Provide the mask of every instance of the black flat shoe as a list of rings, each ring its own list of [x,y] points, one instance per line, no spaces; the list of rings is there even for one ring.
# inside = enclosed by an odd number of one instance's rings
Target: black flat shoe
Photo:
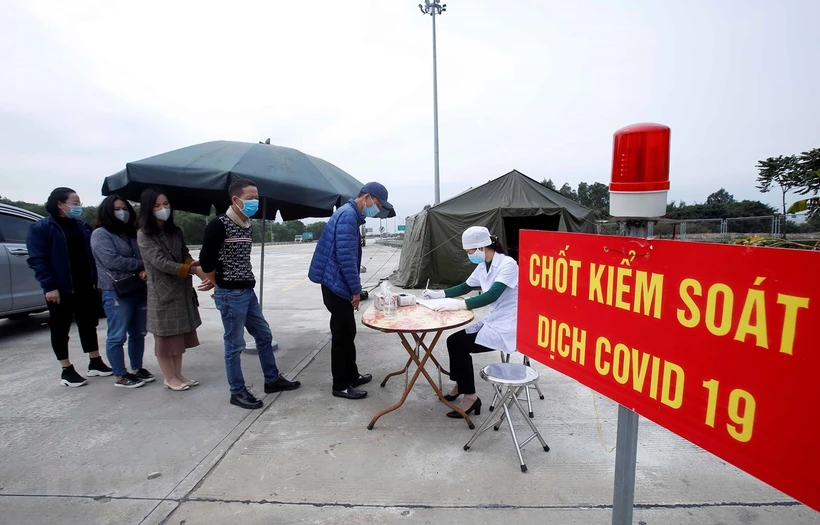
[[[355,389],[351,386],[344,390],[340,391],[332,390],[332,396],[348,399],[362,399],[367,396],[367,392],[365,391]]]
[[[301,381],[292,381],[288,380],[281,375],[277,380],[271,383],[264,383],[264,390],[266,394],[274,393],[282,391],[288,391],[298,389],[301,385]]]
[[[247,389],[237,394],[231,395],[230,404],[246,409],[255,409],[262,408],[263,402],[257,399]]]
[[[446,401],[451,402],[455,400],[459,397],[460,397],[461,393],[458,393],[454,395],[448,394],[443,395],[443,397]]]
[[[469,416],[471,412],[475,412],[475,415],[480,415],[481,409],[481,405],[482,403],[480,398],[477,398],[475,402],[467,409],[463,411]],[[464,418],[461,414],[456,411],[451,411],[446,414],[448,418]]]
[[[355,380],[351,385],[351,386],[355,388],[368,383],[372,380],[372,375],[370,374],[365,374],[363,375],[359,375],[358,379]]]

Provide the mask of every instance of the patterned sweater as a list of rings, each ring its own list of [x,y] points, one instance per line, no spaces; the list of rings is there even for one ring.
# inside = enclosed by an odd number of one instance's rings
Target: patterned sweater
[[[199,260],[202,270],[208,274],[216,269],[216,285],[221,288],[230,289],[251,289],[255,287],[255,279],[252,269],[250,257],[252,245],[252,229],[250,221],[246,221],[247,227],[241,226],[227,214],[223,214],[212,220],[206,227]]]

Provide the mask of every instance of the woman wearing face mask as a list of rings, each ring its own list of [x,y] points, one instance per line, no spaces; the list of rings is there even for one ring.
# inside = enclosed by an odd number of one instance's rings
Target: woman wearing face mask
[[[100,358],[96,329],[98,322],[97,314],[99,301],[96,289],[96,268],[90,246],[92,228],[80,219],[83,209],[80,199],[75,191],[65,186],[52,191],[45,206],[50,216],[31,224],[27,238],[28,262],[44,292],[50,316],[49,322],[52,348],[62,367],[61,384],[70,387],[79,387],[87,384],[87,379],[76,372],[69,358],[69,334],[72,322],[76,321],[83,351],[89,355],[90,361],[87,372],[89,376],[111,376],[112,370]]]
[[[193,260],[185,243],[181,229],[174,224],[172,209],[166,196],[156,189],[150,188],[143,192],[140,201],[138,243],[148,277],[147,330],[154,335],[156,356],[164,377],[164,387],[181,392],[199,384],[196,380],[189,379],[182,374],[182,357],[186,350],[199,345],[196,329],[201,324],[196,293],[192,284],[192,274],[204,280],[205,276],[197,262]]]
[[[116,377],[115,387],[126,388],[137,388],[155,380],[155,376],[143,367],[144,342],[146,327],[146,314],[147,294],[145,284],[147,277],[136,239],[136,215],[130,203],[116,194],[105,198],[98,209],[98,227],[91,236],[91,247],[97,265],[98,288],[102,290],[103,304],[108,323],[106,349],[107,356]],[[123,347],[127,337],[128,343],[128,353],[132,372],[126,370]]]
[[[473,309],[490,305],[490,310],[485,319],[448,337],[447,344],[450,361],[450,377],[457,383],[445,398],[451,402],[464,395],[459,407],[468,414],[474,411],[479,416],[482,402],[476,394],[471,354],[494,351],[515,352],[518,290],[518,265],[514,259],[505,255],[503,248],[496,238],[492,236],[487,228],[474,226],[467,229],[462,235],[462,244],[470,261],[478,266],[465,283],[445,290],[425,290],[424,297],[429,299],[455,298],[480,288],[481,295],[464,300],[450,299],[439,307],[439,311]],[[456,411],[450,411],[447,416],[453,418],[461,417]]]

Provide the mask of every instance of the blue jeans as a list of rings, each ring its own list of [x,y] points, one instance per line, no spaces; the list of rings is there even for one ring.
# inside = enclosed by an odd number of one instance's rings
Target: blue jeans
[[[264,317],[256,295],[253,289],[226,289],[217,287],[214,292],[216,307],[220,311],[224,329],[225,360],[227,380],[232,394],[239,394],[246,388],[241,366],[241,353],[245,348],[244,332],[245,328],[255,340],[259,358],[264,377],[265,383],[275,382],[280,375],[272,349],[272,334],[269,326]]]
[[[129,359],[132,371],[143,367],[144,344],[146,332],[146,320],[147,298],[145,294],[141,294],[120,298],[114,290],[102,290],[103,307],[107,318],[107,331],[106,354],[115,376],[121,377],[128,373],[125,364],[123,347],[127,337]]]

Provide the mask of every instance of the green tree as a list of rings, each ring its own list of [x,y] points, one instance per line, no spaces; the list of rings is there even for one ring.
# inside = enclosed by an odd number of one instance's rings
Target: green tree
[[[305,231],[305,226],[303,222],[299,220],[293,221],[287,221],[283,224],[296,235],[301,234]]]
[[[558,192],[569,199],[576,201],[578,200],[578,194],[568,183],[564,183]]]
[[[98,211],[98,207],[94,206],[83,206],[83,212],[80,218],[86,222],[90,225],[95,228],[97,227]]]
[[[13,201],[10,199],[0,196],[0,203],[9,205],[24,209],[43,216],[47,216],[48,212],[46,211],[45,204],[35,204],[22,201]]]
[[[820,148],[814,148],[800,154],[787,157],[780,156],[775,158],[769,158],[764,161],[759,161],[757,167],[759,171],[758,179],[760,191],[767,192],[775,184],[781,187],[783,214],[808,210],[812,220],[820,210],[820,199],[816,198],[820,190]],[[786,210],[786,193],[792,190],[801,195],[811,195],[811,197],[795,202]]]
[[[729,202],[717,202],[688,205],[684,202],[670,203],[667,207],[667,218],[681,220],[706,219],[716,219],[762,217],[758,220],[733,221],[733,231],[746,233],[768,231],[771,227],[771,217],[777,213],[776,209],[762,202],[749,200],[737,201],[733,200]],[[689,224],[686,230],[690,233],[701,233],[708,232],[717,233],[717,224]]]
[[[609,212],[609,204],[610,200],[609,189],[607,185],[597,182],[590,184],[583,182],[578,184],[577,195],[578,201],[581,205],[594,211],[595,215],[597,219],[606,219],[610,217]]]
[[[13,201],[7,198],[0,196],[0,203],[9,205],[24,209],[43,216],[47,216],[48,213],[44,204],[36,204],[23,201]],[[82,215],[79,217],[84,221],[88,223],[93,227],[97,227],[97,217],[98,207],[94,206],[84,206]]]
[[[735,201],[734,196],[726,191],[723,187],[718,190],[707,197],[706,202],[707,205],[718,204],[727,204]]]
[[[266,241],[270,239],[270,223],[266,221],[265,226],[264,232],[263,231],[263,221],[258,219],[252,219],[252,243],[261,243],[263,239],[263,232],[268,234],[268,238]]]
[[[294,237],[293,236],[291,230],[281,223],[275,222],[270,223],[273,242],[292,242]]]
[[[777,186],[781,189],[782,214],[786,215],[786,196],[788,192],[801,186],[800,174],[800,170],[797,157],[793,155],[788,157],[781,156],[768,158],[757,163],[758,175],[757,180],[758,184],[757,188],[764,193],[769,192],[773,186]]]
[[[820,148],[814,148],[814,149],[801,153],[798,159],[799,177],[802,188],[798,192],[803,195],[811,193],[816,194],[820,192]]]
[[[312,233],[315,241],[318,241],[327,225],[327,223],[323,221],[319,221],[308,225],[306,231]]]
[[[688,205],[682,202],[677,205],[671,203],[667,208],[667,218],[682,220],[693,219],[719,219],[743,217],[759,217],[770,216],[776,214],[776,209],[766,204],[759,201],[742,200],[723,203],[700,204]]]
[[[545,178],[542,182],[541,184],[552,190],[557,191],[556,187],[552,180],[551,179],[547,179]]]
[[[212,217],[181,211],[174,211],[174,223],[182,230],[184,238],[187,244],[192,245],[201,245],[203,240],[205,227]]]
[[[817,196],[820,191],[820,148],[814,148],[814,149],[801,153],[798,159],[799,174],[798,175],[801,187],[797,192],[802,195],[812,195]],[[815,197],[802,200],[805,207],[808,211],[812,221],[820,216],[820,198]]]
[[[726,218],[733,217],[759,217],[775,215],[778,211],[773,207],[759,201],[744,200],[740,201],[734,201],[726,204]]]

